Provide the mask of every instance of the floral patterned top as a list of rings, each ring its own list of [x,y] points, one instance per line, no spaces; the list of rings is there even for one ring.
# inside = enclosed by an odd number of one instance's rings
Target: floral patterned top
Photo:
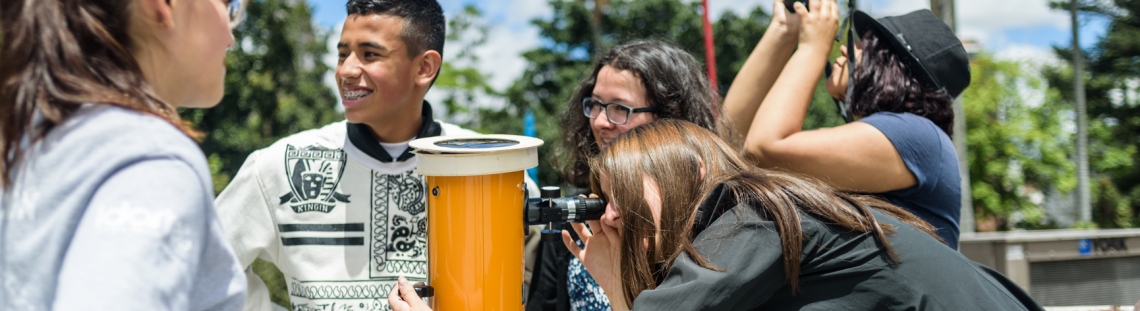
[[[603,290],[595,281],[586,270],[580,261],[576,258],[572,258],[569,264],[568,275],[568,291],[571,310],[576,311],[607,311],[612,309],[609,301]]]

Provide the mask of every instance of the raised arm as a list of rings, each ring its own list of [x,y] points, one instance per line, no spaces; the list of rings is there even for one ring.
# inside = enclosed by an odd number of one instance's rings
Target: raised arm
[[[739,133],[747,133],[752,123],[758,107],[766,96],[786,64],[795,47],[799,34],[799,18],[796,14],[787,12],[782,1],[774,1],[774,5],[771,22],[761,39],[741,68],[729,89],[724,101],[724,111],[726,116]]]
[[[803,10],[803,6],[797,3],[797,13],[801,19],[801,29],[798,48],[757,111],[754,119],[747,132],[744,149],[762,167],[789,170],[821,179],[838,188],[851,191],[877,193],[906,188],[915,184],[917,180],[908,169],[892,143],[881,131],[866,123],[856,122],[837,127],[808,131],[801,131],[814,89],[821,77],[825,61],[830,53],[838,25],[838,6],[835,0],[810,0],[811,11]]]

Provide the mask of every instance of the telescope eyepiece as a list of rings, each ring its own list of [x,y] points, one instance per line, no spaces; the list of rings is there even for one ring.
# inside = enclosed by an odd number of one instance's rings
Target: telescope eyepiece
[[[528,200],[524,211],[527,225],[534,225],[573,222],[583,222],[587,220],[599,220],[605,211],[606,201],[600,198],[587,198],[578,196],[564,197],[556,197],[562,193],[558,187],[542,187],[542,198]]]

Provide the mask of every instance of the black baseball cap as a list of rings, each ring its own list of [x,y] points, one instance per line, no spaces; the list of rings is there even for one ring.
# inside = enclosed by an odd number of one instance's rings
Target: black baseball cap
[[[863,11],[855,11],[853,23],[859,37],[869,30],[874,31],[879,39],[889,41],[893,51],[900,55],[913,74],[917,75],[920,81],[934,87],[945,88],[952,97],[957,97],[971,82],[969,58],[960,40],[949,27],[929,10],[923,9],[902,15],[885,17],[876,20]]]

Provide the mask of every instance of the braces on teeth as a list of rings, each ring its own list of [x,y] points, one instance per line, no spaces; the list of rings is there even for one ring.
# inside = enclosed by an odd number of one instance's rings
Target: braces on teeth
[[[342,96],[346,99],[357,99],[366,96],[372,92],[370,91],[344,91]]]

